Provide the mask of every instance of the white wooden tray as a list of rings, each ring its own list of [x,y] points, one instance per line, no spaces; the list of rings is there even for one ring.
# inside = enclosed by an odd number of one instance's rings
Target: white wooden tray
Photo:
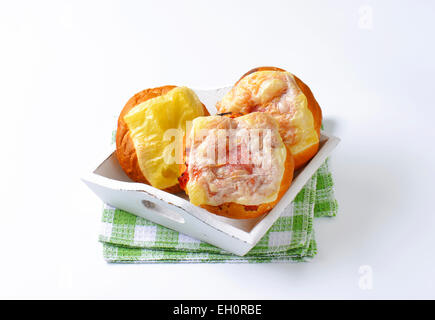
[[[190,203],[186,195],[182,194],[174,195],[145,184],[132,182],[123,171],[119,164],[113,147],[81,178],[96,195],[109,205],[119,208],[185,234],[209,243],[226,250],[237,255],[243,256],[259,241],[295,197],[305,184],[322,164],[339,142],[339,139],[321,132],[320,147],[315,157],[303,168],[295,172],[294,179],[289,189],[276,206],[267,214],[257,218],[242,220],[231,219],[215,215]],[[216,114],[215,104],[228,91],[229,87],[211,90],[195,90],[200,99],[204,103],[211,114]]]

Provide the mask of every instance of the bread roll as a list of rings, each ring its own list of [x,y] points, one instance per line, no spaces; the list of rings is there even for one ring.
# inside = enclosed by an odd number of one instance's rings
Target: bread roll
[[[163,164],[162,156],[167,143],[163,141],[162,134],[165,130],[170,128],[185,130],[185,122],[200,116],[209,114],[205,107],[191,90],[184,87],[165,86],[143,90],[130,98],[119,115],[116,139],[116,153],[119,163],[126,174],[134,181],[149,184],[172,193],[181,191],[178,184],[179,164]],[[173,98],[170,94],[176,88],[179,92]],[[131,125],[135,126],[133,135]],[[132,122],[129,127],[128,121]]]
[[[241,77],[230,90],[216,106],[219,112],[224,113],[247,114],[251,112],[265,112],[269,113],[278,120],[280,127],[280,133],[285,144],[291,151],[293,155],[296,169],[300,168],[308,162],[318,151],[322,118],[322,111],[308,86],[297,77],[282,69],[274,67],[259,67],[251,70]]]
[[[199,117],[193,121],[191,132],[187,132],[186,143],[186,162],[182,169],[183,173],[179,179],[181,187],[185,190],[193,204],[200,206],[215,214],[236,219],[245,219],[257,217],[270,211],[286,192],[290,185],[293,177],[294,165],[292,154],[284,144],[281,138],[277,121],[267,113],[256,112],[235,118],[224,116]]]

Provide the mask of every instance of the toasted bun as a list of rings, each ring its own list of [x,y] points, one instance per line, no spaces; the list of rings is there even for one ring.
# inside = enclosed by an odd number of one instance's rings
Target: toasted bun
[[[322,121],[322,111],[319,105],[309,87],[301,80],[297,76],[293,75],[296,82],[299,87],[306,97],[307,98],[308,108],[311,112],[313,116],[315,129],[320,139],[320,129]],[[317,144],[312,146],[297,154],[293,154],[295,165],[295,169],[299,169],[301,167],[313,157],[317,152],[320,144]],[[252,69],[246,73],[236,82],[234,86],[235,86],[245,77],[253,73],[260,71],[279,71],[286,72],[286,70],[280,68],[274,67],[266,66]]]
[[[260,216],[268,212],[273,209],[286,192],[290,186],[293,179],[294,167],[294,160],[289,149],[287,147],[287,155],[285,163],[285,167],[277,199],[273,202],[263,204],[256,206],[248,206],[232,202],[223,204],[218,206],[205,205],[201,205],[201,207],[215,214],[226,217],[236,219],[244,219],[255,218]]]
[[[246,219],[258,217],[270,211],[279,201],[288,189],[290,186],[293,179],[294,169],[294,160],[289,148],[286,147],[287,154],[286,158],[284,171],[277,199],[273,202],[263,204],[256,206],[248,206],[232,202],[223,204],[218,206],[206,205],[201,205],[201,207],[212,213],[222,216],[235,219]],[[187,166],[184,164],[180,166],[181,173],[179,179],[181,188],[187,193],[186,187],[189,177],[187,170]]]
[[[130,136],[130,131],[124,120],[124,116],[135,106],[148,100],[165,94],[177,86],[163,86],[161,87],[153,88],[144,90],[136,94],[130,98],[119,115],[116,137],[116,154],[120,165],[129,178],[136,182],[139,182],[149,184],[149,181],[145,177],[141,171],[133,141]],[[172,193],[179,193],[181,190],[178,184],[165,189],[165,191]],[[206,115],[210,115],[204,105],[203,106]]]

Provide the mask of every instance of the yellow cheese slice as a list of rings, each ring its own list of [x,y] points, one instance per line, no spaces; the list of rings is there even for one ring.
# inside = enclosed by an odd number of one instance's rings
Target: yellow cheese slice
[[[264,70],[256,72],[249,75],[240,80],[238,84],[229,91],[217,105],[220,112],[237,112],[246,113],[257,111],[257,106],[262,106],[258,111],[269,113],[278,120],[280,127],[280,133],[284,142],[295,155],[319,142],[319,138],[315,129],[314,118],[308,107],[307,98],[297,84],[292,74],[288,72]]]
[[[258,205],[275,201],[277,199],[284,171],[287,152],[278,131],[278,124],[274,118],[268,114],[255,112],[247,115],[232,119],[227,117],[216,116],[202,117],[197,118],[193,121],[192,128],[186,142],[190,147],[189,161],[188,165],[189,179],[186,187],[190,202],[196,205],[219,205],[225,203],[232,202],[244,205]],[[260,164],[265,157],[264,148],[252,148],[252,144],[248,143],[250,162],[242,164],[233,165],[229,157],[231,153],[242,145],[235,144],[232,149],[228,147],[226,157],[227,161],[223,164],[213,160],[218,153],[217,135],[220,129],[227,131],[227,135],[243,140],[252,141],[246,134],[253,134],[259,130],[267,130],[270,134],[272,144],[270,156],[270,166],[265,167]],[[207,153],[210,147],[215,150],[211,158]],[[259,161],[256,165],[254,160]],[[207,133],[204,137],[202,133]]]
[[[164,189],[176,185],[178,182],[179,170],[178,159],[174,158],[182,153],[182,138],[186,128],[186,122],[204,115],[203,105],[193,91],[186,87],[176,87],[166,94],[146,101],[134,107],[124,116],[124,120],[128,126],[136,151],[140,168],[142,172],[151,185],[160,189]]]

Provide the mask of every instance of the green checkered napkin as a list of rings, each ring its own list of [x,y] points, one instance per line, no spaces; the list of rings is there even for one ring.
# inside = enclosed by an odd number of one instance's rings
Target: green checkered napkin
[[[335,216],[337,211],[337,203],[334,197],[333,182],[327,160],[307,183],[297,196],[254,248],[243,257],[236,256],[214,246],[195,239],[119,209],[113,208],[107,205],[104,206],[101,232],[99,238],[103,243],[104,258],[109,262],[150,263],[244,263],[279,262],[306,261],[313,257],[317,251],[314,237],[313,222],[314,217]]]

